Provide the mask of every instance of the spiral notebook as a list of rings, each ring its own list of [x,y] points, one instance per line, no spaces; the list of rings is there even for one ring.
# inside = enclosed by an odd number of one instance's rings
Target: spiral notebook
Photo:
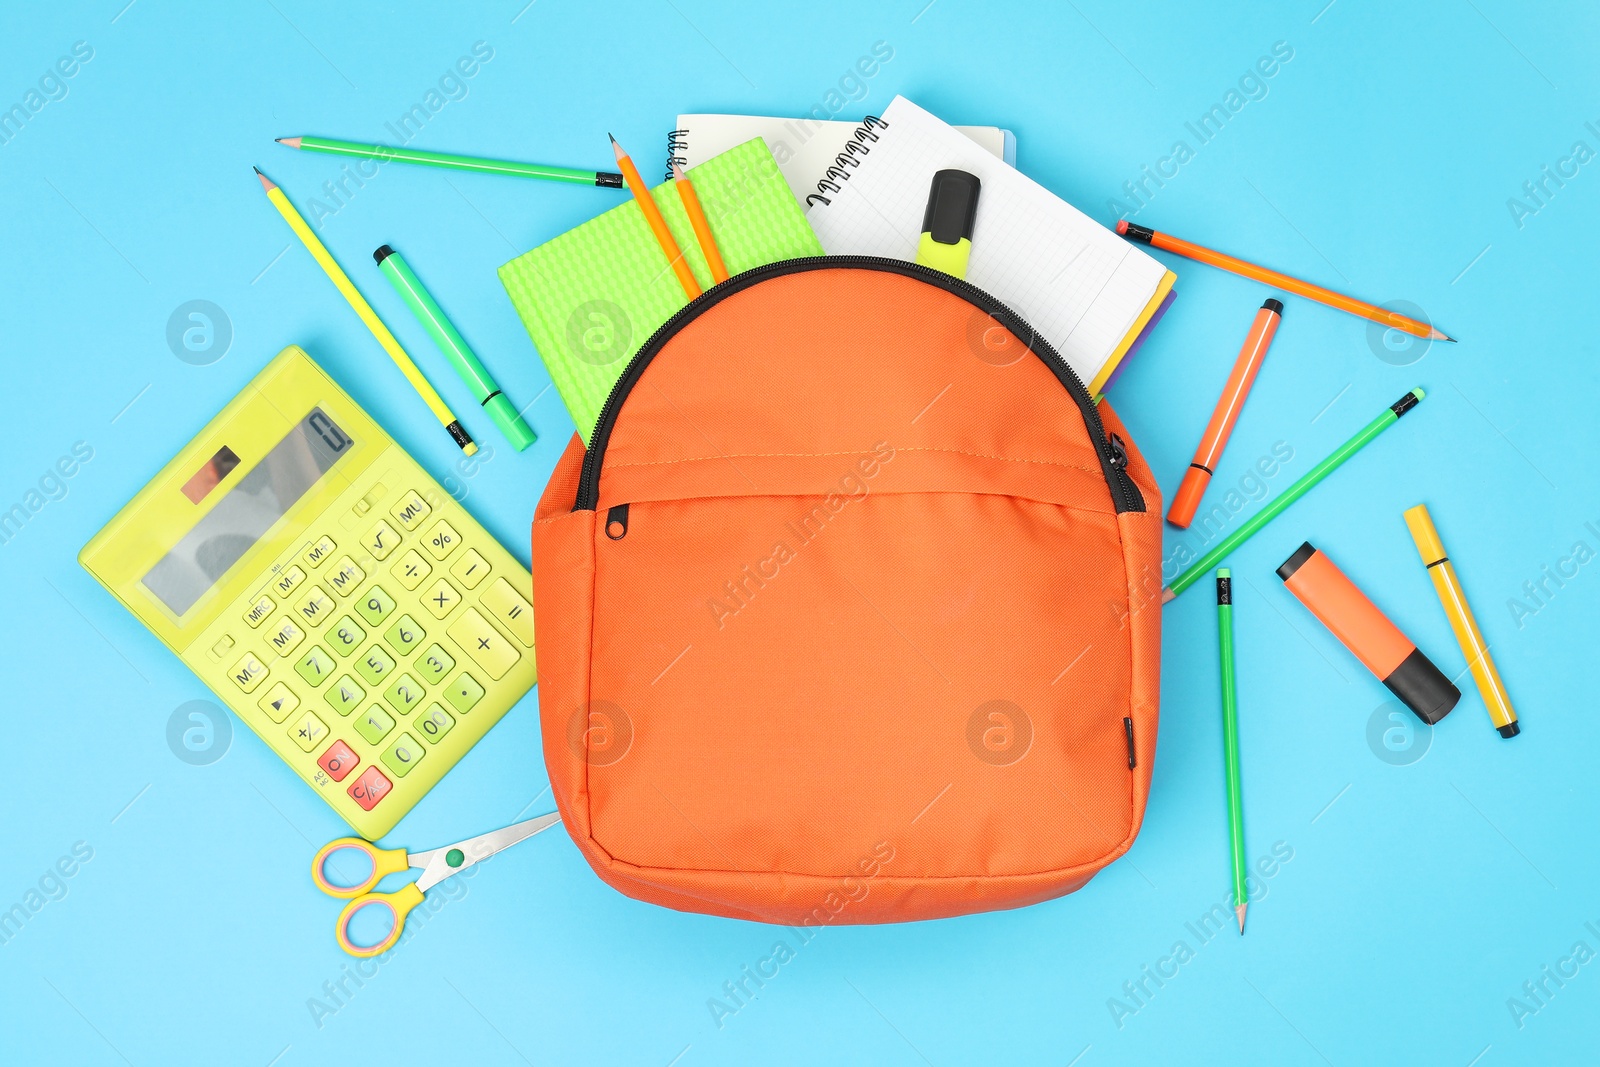
[[[841,169],[820,193],[811,195],[807,218],[827,252],[913,259],[933,174],[943,168],[958,168],[976,174],[982,183],[966,279],[1011,307],[1053,345],[1095,393],[1104,389],[1127,355],[1166,308],[1175,278],[1162,264],[974,143],[970,138],[899,95],[869,128],[870,140],[861,141],[854,166]]]
[[[583,439],[587,441],[614,382],[651,334],[686,303],[684,293],[636,202],[631,199],[501,266],[498,274]],[[822,249],[766,144],[756,137],[688,171],[727,268],[734,274],[781,260],[822,254]],[[668,182],[650,191],[700,286],[711,288],[712,277],[676,189]]]
[[[676,128],[668,135],[668,179],[674,162],[686,169],[758,136],[765,141],[796,197],[802,203],[834,182],[837,173],[857,164],[862,146],[870,144],[876,118],[870,116],[861,122],[721,114],[679,114]],[[955,126],[957,130],[992,155],[1014,166],[1016,159],[1016,138],[1011,131],[993,126]]]

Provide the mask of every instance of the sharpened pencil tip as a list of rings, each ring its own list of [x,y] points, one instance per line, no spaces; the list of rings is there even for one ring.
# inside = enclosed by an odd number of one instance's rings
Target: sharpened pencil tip
[[[1247,904],[1242,902],[1235,908],[1237,916],[1240,934],[1243,935],[1245,927],[1245,919]]]
[[[685,177],[684,169],[681,164],[674,162],[672,165],[672,173],[675,181],[683,181]]]
[[[275,138],[276,143],[299,150],[302,146],[302,137],[298,136],[292,137]]]
[[[1161,602],[1164,604],[1174,599],[1176,595],[1170,587],[1163,588]]]
[[[269,192],[278,187],[257,167],[253,166],[253,169],[257,175],[264,189]]]

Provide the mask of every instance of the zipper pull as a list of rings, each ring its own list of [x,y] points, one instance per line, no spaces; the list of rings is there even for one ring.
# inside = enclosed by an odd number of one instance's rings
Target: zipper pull
[[[605,526],[605,532],[607,537],[613,540],[621,540],[627,533],[629,505],[625,503],[611,507],[608,511]]]
[[[1110,433],[1108,442],[1111,452],[1111,466],[1119,472],[1125,471],[1129,461],[1124,443],[1116,433]]]

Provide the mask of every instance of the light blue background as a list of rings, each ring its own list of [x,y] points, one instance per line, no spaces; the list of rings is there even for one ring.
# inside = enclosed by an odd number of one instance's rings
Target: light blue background
[[[1600,20],[1588,4],[1438,3],[1071,4],[743,4],[714,0],[592,5],[555,0],[397,7],[262,0],[228,6],[109,0],[9,8],[0,37],[0,106],[9,106],[79,40],[94,56],[0,151],[0,305],[4,308],[1,509],[81,440],[94,455],[1,551],[6,771],[0,777],[0,908],[10,907],[80,840],[94,854],[0,951],[0,1060],[30,1063],[893,1063],[1543,1064],[1594,1061],[1600,963],[1590,962],[1518,1026],[1506,1002],[1583,941],[1600,953],[1594,702],[1600,563],[1589,562],[1518,626],[1506,602],[1583,542],[1600,551],[1594,250],[1600,234],[1600,163],[1590,162],[1518,226],[1506,202],[1580,140],[1600,152]],[[415,144],[602,167],[611,129],[653,175],[677,111],[805,112],[878,40],[895,50],[845,115],[879,111],[900,91],[951,121],[1013,128],[1024,171],[1108,224],[1121,186],[1184,139],[1196,153],[1135,218],[1371,298],[1411,300],[1462,342],[1395,354],[1361,321],[1294,298],[1215,482],[1234,485],[1277,441],[1294,450],[1274,493],[1416,383],[1431,391],[1421,407],[1234,557],[1249,852],[1293,848],[1251,911],[1249,933],[1201,942],[1185,926],[1228,895],[1213,606],[1204,583],[1165,609],[1163,725],[1148,816],[1134,849],[1077,895],[1021,911],[910,925],[825,930],[720,1029],[706,1003],[787,931],[650,907],[603,887],[561,833],[546,834],[479,869],[353,996],[326,998],[348,963],[330,937],[336,908],[305,877],[312,850],[345,828],[243,725],[214,764],[181,763],[165,741],[172,710],[208,691],[75,564],[77,548],[281,346],[301,343],[522,559],[534,499],[572,427],[494,275],[495,266],[617,201],[614,193],[389,166],[323,223],[322,234],[460,411],[472,404],[367,258],[385,240],[404,251],[539,430],[538,446],[516,455],[480,416],[468,420],[495,455],[467,478],[449,444],[263,198],[249,166],[257,162],[305,206],[340,161],[276,147],[272,137],[306,132],[375,140],[479,40],[494,54]],[[1392,766],[1366,732],[1388,695],[1283,589],[1271,570],[1308,536],[1337,559],[1452,676],[1464,666],[1399,515],[1429,502],[1525,721],[1522,738],[1497,739],[1471,684],[1420,760]],[[1112,396],[1170,496],[1265,288],[1176,259],[1180,299]],[[533,698],[527,699],[404,821],[389,842],[428,848],[549,808]],[[175,359],[164,338],[169,314],[190,299],[215,301],[232,321],[231,349],[207,367]],[[1294,55],[1208,145],[1185,130],[1281,40]],[[1117,1027],[1107,1002],[1182,939],[1194,957]]]

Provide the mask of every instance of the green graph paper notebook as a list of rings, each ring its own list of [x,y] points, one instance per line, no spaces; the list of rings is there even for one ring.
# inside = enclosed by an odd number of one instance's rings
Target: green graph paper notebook
[[[498,273],[580,434],[587,440],[613,384],[655,330],[686,303],[684,293],[636,203],[631,200],[501,266]],[[757,137],[688,171],[730,274],[782,260],[824,253],[765,143]],[[711,276],[675,187],[669,181],[651,192],[701,287],[710,288]]]

